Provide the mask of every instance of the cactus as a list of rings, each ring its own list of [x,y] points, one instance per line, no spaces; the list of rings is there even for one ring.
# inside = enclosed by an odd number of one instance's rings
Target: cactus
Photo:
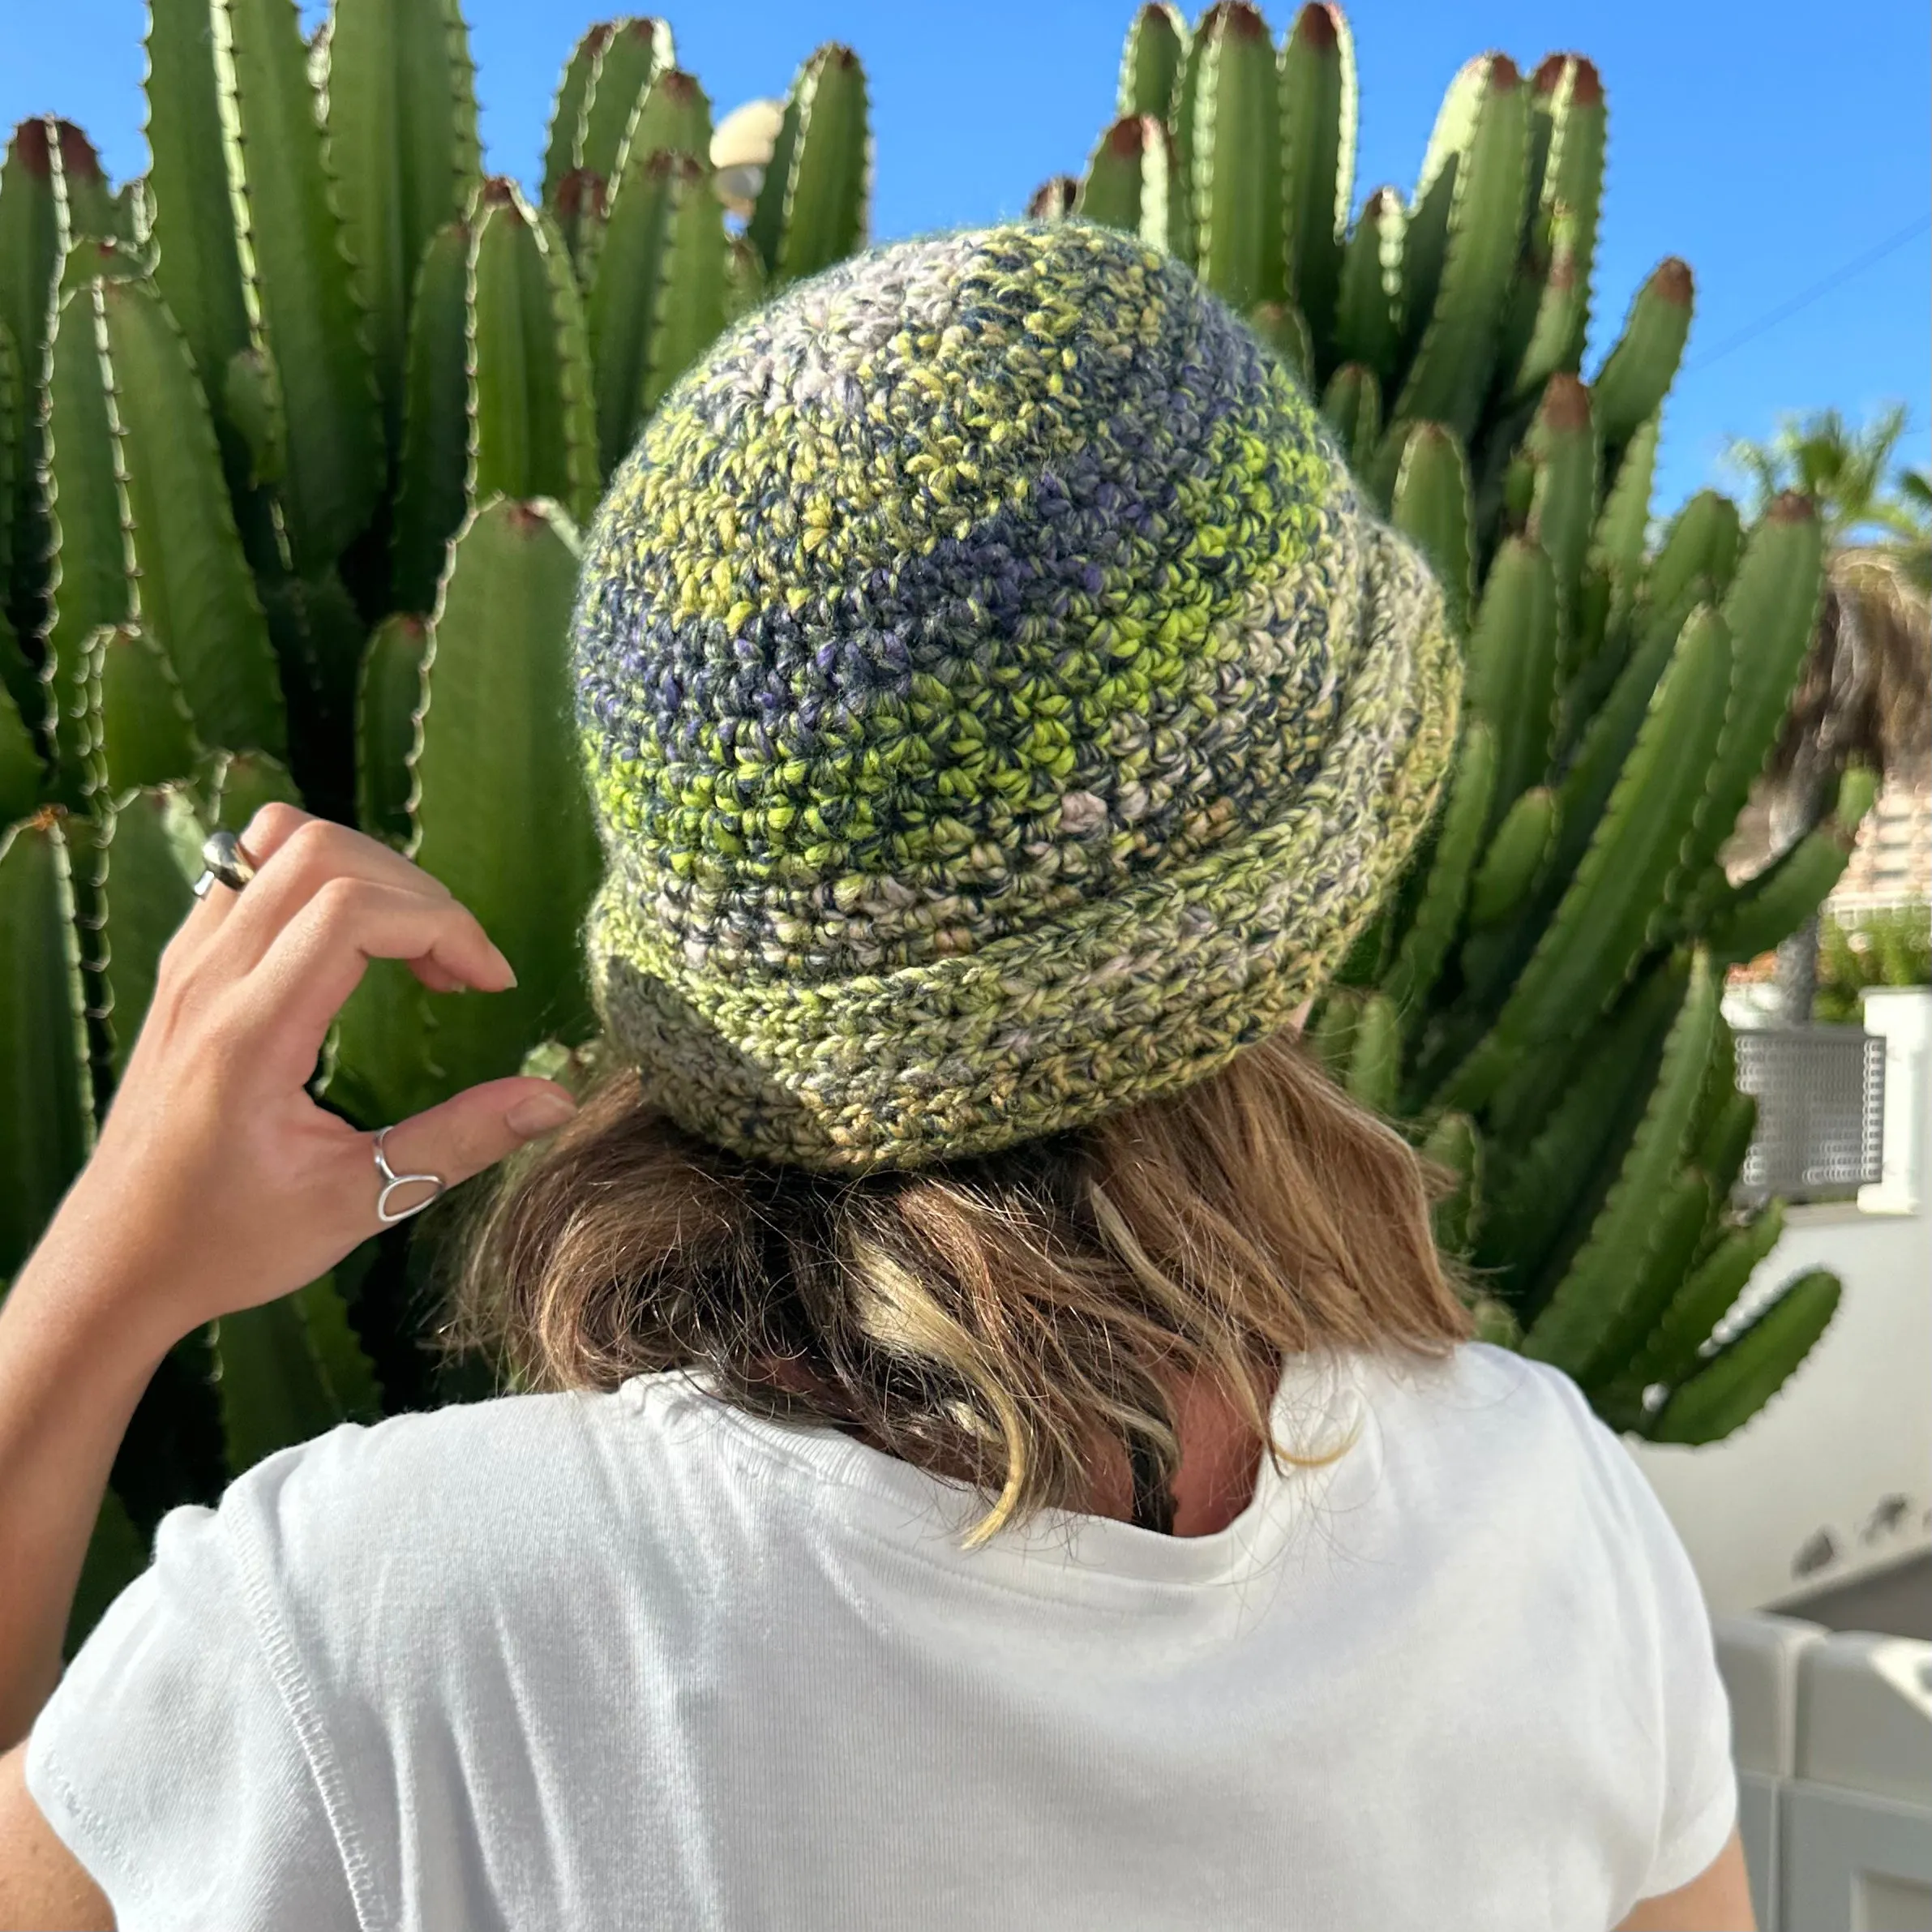
[[[607,180],[614,177],[633,113],[657,76],[675,66],[675,44],[668,23],[647,17],[623,19],[593,26],[580,40],[564,71],[553,111],[546,153],[542,199],[553,205],[564,177],[574,170],[585,170]]]
[[[0,606],[23,635],[36,630],[48,542],[45,498],[36,481],[42,459],[38,409],[53,294],[69,249],[80,239],[111,235],[114,222],[98,160],[85,135],[71,123],[48,117],[24,120],[15,130],[0,171],[0,330],[6,340],[0,368],[6,380],[7,498],[0,505],[6,577],[0,585]]]
[[[872,160],[863,73],[848,49],[822,48],[799,73],[756,240],[728,232],[709,156],[709,107],[657,20],[620,19],[591,31],[564,72],[538,204],[480,171],[473,79],[458,0],[340,0],[306,45],[291,0],[150,0],[148,177],[112,189],[81,131],[53,118],[23,122],[0,169],[0,1280],[16,1269],[81,1160],[126,1065],[210,828],[240,831],[272,799],[353,822],[415,855],[473,906],[517,966],[517,991],[488,1001],[435,1000],[392,962],[373,966],[324,1052],[321,1091],[364,1126],[380,1125],[590,1029],[575,943],[598,859],[576,773],[563,658],[577,526],[665,387],[772,283],[824,267],[863,238]],[[434,1402],[455,1388],[430,1374],[415,1337],[434,1217],[374,1242],[297,1296],[186,1339],[162,1363],[105,1503],[69,1643],[77,1641],[167,1506],[205,1500],[254,1458],[342,1419]]]
[[[1177,174],[1177,158],[1172,136],[1164,122],[1150,114],[1124,118],[1107,131],[1095,148],[1082,182],[1073,211],[1083,218],[1129,232],[1154,246],[1184,256],[1191,249],[1189,206]]]
[[[1299,312],[1326,324],[1334,312],[1341,274],[1343,243],[1352,204],[1357,103],[1352,37],[1346,19],[1337,6],[1314,2],[1303,7],[1280,54],[1280,81],[1286,286]]]
[[[455,541],[437,614],[421,641],[415,700],[406,712],[407,674],[379,658],[410,643],[407,631],[378,630],[364,683],[364,731],[392,743],[407,724],[407,850],[477,913],[518,972],[518,987],[487,1003],[426,994],[401,970],[372,970],[342,1014],[331,1095],[360,1117],[386,1120],[424,1104],[424,1096],[516,1070],[528,1045],[541,1039],[581,1039],[589,1026],[576,943],[599,865],[569,719],[564,637],[578,553],[576,530],[555,505],[497,499],[474,515]],[[491,806],[507,792],[521,803],[513,817]],[[478,743],[493,748],[487,767],[471,754]]]
[[[471,248],[465,311],[469,463],[463,492],[470,501],[485,502],[493,496],[555,495],[578,518],[589,516],[598,494],[594,413],[580,298],[563,240],[547,217],[532,211],[512,182],[497,178],[485,185],[470,215]]]
[[[1604,166],[1606,114],[1601,81],[1592,63],[1580,57],[1552,54],[1539,66],[1532,79],[1528,166],[1529,229],[1511,290],[1500,353],[1510,401],[1531,399],[1552,375],[1579,370],[1583,351]]]
[[[361,531],[375,508],[383,481],[382,426],[364,311],[343,235],[313,84],[292,0],[206,0],[207,44],[221,100],[231,195],[238,229],[237,258],[252,323],[250,344],[272,362],[282,402],[286,466],[278,494],[292,566],[304,576],[330,565]],[[150,91],[150,125],[191,107]],[[168,219],[157,188],[156,221]]]
[[[26,122],[0,172],[0,555],[13,633],[0,636],[0,1133],[21,1184],[0,1193],[0,1276],[16,1267],[84,1154],[124,1059],[205,828],[296,797],[411,847],[498,931],[521,977],[507,1000],[433,998],[392,962],[371,970],[325,1056],[328,1102],[371,1126],[589,1027],[572,940],[594,868],[560,679],[575,524],[664,389],[731,315],[864,241],[872,157],[864,75],[847,49],[820,48],[794,80],[745,234],[729,233],[708,156],[709,109],[656,20],[612,21],[585,37],[559,88],[538,206],[477,180],[467,60],[452,0],[345,0],[310,49],[289,0],[151,0],[149,178],[113,193],[76,129]],[[1720,499],[1696,499],[1651,546],[1650,483],[1694,294],[1688,268],[1668,260],[1647,281],[1593,383],[1582,380],[1608,120],[1601,80],[1580,56],[1551,55],[1531,75],[1488,54],[1451,85],[1411,200],[1382,188],[1346,226],[1355,135],[1352,44],[1335,7],[1304,6],[1279,49],[1257,8],[1230,0],[1189,31],[1168,6],[1134,15],[1115,115],[1083,182],[1056,176],[1035,212],[1114,221],[1186,257],[1308,384],[1365,489],[1436,562],[1471,658],[1457,769],[1411,871],[1310,1022],[1311,1047],[1451,1176],[1437,1228],[1483,1274],[1478,1332],[1570,1365],[1607,1421],[1665,1440],[1711,1440],[1768,1399],[1829,1320],[1834,1284],[1803,1280],[1735,1336],[1716,1339],[1779,1225],[1728,1205],[1752,1122],[1710,1006],[1725,960],[1801,923],[1835,871],[1866,799],[1848,783],[1836,816],[1754,881],[1730,882],[1716,860],[1780,730],[1819,595],[1819,527],[1809,504],[1785,500],[1748,534]],[[229,1466],[340,1416],[436,1399],[413,1342],[413,1293],[436,1230],[420,1222],[368,1246],[274,1315],[183,1340],[156,1377],[161,1436],[130,1445],[89,1569],[107,1577],[169,1501],[210,1494]]]
[[[79,756],[95,700],[88,688],[95,631],[137,621],[205,743],[281,753],[286,730],[273,648],[239,540],[208,413],[183,336],[152,284],[137,275],[116,242],[82,242],[70,255],[49,358],[48,469],[60,546],[43,662],[64,726],[61,742]],[[152,782],[154,778],[112,774],[118,782]]]
[[[1462,79],[1467,129],[1456,138],[1454,109],[1447,107],[1438,130],[1434,178],[1419,191],[1405,258],[1406,306],[1414,353],[1393,412],[1396,422],[1426,420],[1442,423],[1467,440],[1478,422],[1497,352],[1499,322],[1514,268],[1527,166],[1527,109],[1517,68],[1506,56],[1493,55],[1472,64]]]
[[[327,101],[328,158],[345,251],[354,265],[391,452],[399,439],[403,411],[409,313],[418,264],[432,235],[464,210],[481,176],[473,75],[465,26],[454,0],[335,0],[318,79]]]
[[[857,57],[848,47],[829,43],[818,49],[801,67],[788,93],[781,126],[747,231],[773,286],[807,275],[863,246],[869,228],[873,157],[865,78]]]
[[[1117,113],[1123,119],[1149,115],[1164,120],[1171,112],[1177,80],[1185,60],[1190,34],[1180,10],[1172,4],[1159,3],[1142,6],[1130,28],[1123,53],[1117,93]]]
[[[1364,491],[1430,559],[1468,655],[1456,765],[1409,871],[1311,1016],[1309,1047],[1336,1079],[1398,1119],[1453,1183],[1437,1214],[1439,1238],[1483,1272],[1478,1332],[1565,1365],[1613,1425],[1672,1441],[1709,1441],[1746,1417],[1794,1368],[1831,1315],[1830,1280],[1802,1283],[1721,1349],[1709,1338],[1776,1237],[1776,1213],[1740,1219],[1729,1202],[1754,1120],[1715,1012],[1716,975],[1797,929],[1837,876],[1870,793],[1861,774],[1847,777],[1835,815],[1754,879],[1733,883],[1716,862],[1781,730],[1821,595],[1821,528],[1811,503],[1784,498],[1747,533],[1724,499],[1694,497],[1653,543],[1651,495],[1665,405],[1688,334],[1694,288],[1688,267],[1669,258],[1644,281],[1592,382],[1583,380],[1609,124],[1603,79],[1580,54],[1551,54],[1529,73],[1497,51],[1467,63],[1447,90],[1411,199],[1380,187],[1346,225],[1354,135],[1352,46],[1336,8],[1304,6],[1278,49],[1273,110],[1261,98],[1271,42],[1260,13],[1243,4],[1210,6],[1189,36],[1170,8],[1137,13],[1122,62],[1117,122],[1096,150],[1076,208],[1181,254],[1321,395],[1322,415]],[[1194,217],[1184,230],[1149,221],[1145,172],[1163,116]]]
[[[1287,290],[1281,178],[1280,88],[1269,28],[1258,11],[1239,0],[1219,0],[1204,16],[1191,40],[1177,91],[1174,135],[1190,212],[1196,268],[1206,281],[1239,309],[1285,299]]]
[[[308,1284],[293,1296],[223,1317],[211,1327],[221,1419],[228,1468],[237,1475],[271,1453],[325,1432],[345,1420],[374,1420],[382,1413],[374,1372],[349,1322],[347,1309],[332,1274]]]
[[[515,1072],[531,1041],[585,1039],[591,1024],[578,962],[578,936],[601,867],[571,718],[567,630],[579,558],[576,529],[552,504],[499,499],[481,509],[454,542],[441,602],[424,648],[409,803],[413,857],[476,913],[518,974],[518,986],[488,1003],[454,996],[422,996],[432,1009],[431,1053],[452,1086]],[[523,807],[512,825],[491,803],[506,791]],[[492,748],[487,765],[472,755],[478,743]]]
[[[1364,368],[1386,389],[1398,365],[1403,330],[1403,267],[1407,229],[1407,214],[1397,191],[1384,186],[1372,193],[1343,248],[1334,326],[1334,353],[1338,358]]]
[[[589,351],[597,400],[598,459],[606,477],[620,463],[642,424],[669,384],[722,327],[725,315],[726,252],[722,208],[709,188],[706,165],[689,154],[661,150],[633,158],[611,207],[587,310]]]
[[[0,1011],[0,1159],[9,1183],[0,1193],[0,1280],[13,1276],[91,1149],[93,1131],[79,949],[66,847],[59,813],[49,809],[0,833],[0,986],[7,989]]]

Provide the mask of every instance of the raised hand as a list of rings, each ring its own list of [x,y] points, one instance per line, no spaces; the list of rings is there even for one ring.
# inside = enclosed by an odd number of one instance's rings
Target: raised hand
[[[256,874],[241,892],[213,884],[163,953],[154,1000],[92,1157],[42,1244],[64,1246],[80,1236],[111,1272],[138,1257],[144,1306],[129,1316],[185,1334],[203,1321],[289,1292],[324,1271],[377,1228],[381,1180],[371,1136],[316,1105],[306,1091],[329,1026],[373,958],[401,958],[432,991],[501,991],[514,983],[512,970],[473,917],[432,876],[379,842],[279,803],[258,813],[241,840]],[[393,1172],[434,1176],[452,1186],[568,1117],[573,1105],[565,1090],[545,1080],[512,1077],[477,1086],[394,1127],[384,1149]],[[390,1214],[421,1204],[434,1189],[395,1189]]]

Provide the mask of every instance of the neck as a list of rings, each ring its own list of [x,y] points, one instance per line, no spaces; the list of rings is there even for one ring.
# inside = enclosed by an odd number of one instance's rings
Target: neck
[[[1264,1448],[1244,1424],[1235,1406],[1219,1386],[1196,1377],[1180,1390],[1175,1412],[1182,1454],[1172,1487],[1174,1506],[1172,1533],[1183,1538],[1214,1534],[1224,1528],[1241,1514],[1253,1497]],[[1124,1446],[1109,1443],[1099,1458],[1087,1513],[1128,1522],[1134,1519],[1134,1493],[1130,1460]]]
[[[1174,1412],[1182,1458],[1171,1489],[1174,1506],[1171,1533],[1180,1537],[1206,1536],[1223,1529],[1243,1512],[1253,1496],[1264,1447],[1245,1427],[1236,1406],[1219,1383],[1198,1375],[1181,1383],[1176,1392]],[[1084,1513],[1132,1523],[1135,1516],[1132,1463],[1124,1443],[1100,1442],[1090,1463],[1090,1489]],[[795,1360],[769,1364],[769,1380],[795,1394],[824,1395],[824,1388],[803,1364]],[[894,1453],[863,1428],[852,1430],[858,1438],[885,1454]]]

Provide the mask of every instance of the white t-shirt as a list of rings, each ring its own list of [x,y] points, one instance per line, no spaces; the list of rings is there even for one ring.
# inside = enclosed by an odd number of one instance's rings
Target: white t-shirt
[[[1737,1790],[1708,1618],[1681,1545],[1633,1461],[1565,1376],[1497,1348],[1469,1343],[1442,1364],[1324,1355],[1292,1364],[1275,1413],[1289,1446],[1354,1445],[1328,1469],[1264,1471],[1252,1506],[1218,1535],[1171,1539],[1111,1519],[1060,1514],[963,1550],[977,1499],[837,1432],[771,1424],[725,1407],[680,1375],[638,1379],[612,1394],[515,1397],[333,1433],[264,1461],[229,1488],[218,1510],[178,1508],[161,1525],[153,1566],[110,1608],[32,1731],[29,1789],[131,1932],[690,1930],[1234,1932],[1595,1932],[1705,1869],[1733,1829]]]

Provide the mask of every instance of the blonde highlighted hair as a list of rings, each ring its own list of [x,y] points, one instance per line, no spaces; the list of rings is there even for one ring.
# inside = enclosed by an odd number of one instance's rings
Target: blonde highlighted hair
[[[750,1163],[690,1137],[648,1104],[633,1072],[607,1077],[563,1132],[508,1171],[471,1227],[442,1335],[451,1349],[481,1348],[525,1390],[609,1389],[640,1373],[692,1369],[724,1399],[765,1416],[850,1429],[906,1461],[976,1484],[989,1499],[973,1541],[1045,1509],[1086,1509],[1099,1459],[1123,1447],[1168,1490],[1179,1463],[1176,1392],[1198,1376],[1223,1390],[1241,1423],[1279,1463],[1330,1461],[1292,1454],[1274,1437],[1268,1411],[1285,1360],[1324,1347],[1442,1356],[1475,1332],[1470,1310],[1432,1240],[1425,1171],[1403,1138],[1339,1090],[1292,1035],[1249,1046],[1219,1073],[1172,1096],[1132,1107],[1086,1129],[932,1167],[839,1177]]]

